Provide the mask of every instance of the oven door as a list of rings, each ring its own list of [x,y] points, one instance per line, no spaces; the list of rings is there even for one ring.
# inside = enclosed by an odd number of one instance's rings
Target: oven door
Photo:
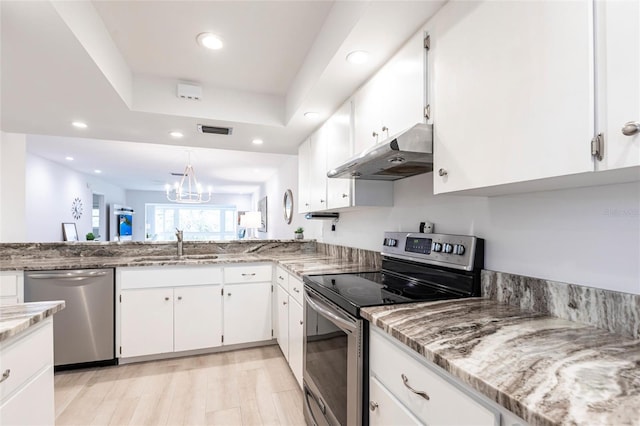
[[[363,321],[351,316],[305,285],[305,301],[304,308],[306,324],[304,331],[304,415],[308,424],[320,426],[329,425],[338,425],[347,426],[362,424],[362,326]]]

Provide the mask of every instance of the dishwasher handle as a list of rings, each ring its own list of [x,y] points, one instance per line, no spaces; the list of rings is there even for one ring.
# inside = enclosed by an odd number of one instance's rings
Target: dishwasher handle
[[[80,281],[92,278],[104,276],[107,274],[107,271],[85,270],[76,270],[72,271],[51,272],[41,273],[30,273],[26,276],[31,279],[51,279],[73,281]]]

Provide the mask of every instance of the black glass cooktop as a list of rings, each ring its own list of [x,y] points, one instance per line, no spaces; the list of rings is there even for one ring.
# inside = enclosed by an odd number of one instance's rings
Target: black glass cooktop
[[[334,303],[346,310],[353,315],[358,316],[360,307],[375,306],[421,301],[441,300],[462,297],[461,295],[421,282],[383,272],[367,272],[369,273],[337,274],[305,276],[304,280],[307,285]]]

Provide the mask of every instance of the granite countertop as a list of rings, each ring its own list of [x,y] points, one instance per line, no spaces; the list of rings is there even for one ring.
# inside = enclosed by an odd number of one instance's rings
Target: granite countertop
[[[109,256],[47,258],[41,259],[15,260],[3,262],[2,270],[30,270],[83,269],[102,268],[156,266],[177,265],[219,265],[239,263],[275,262],[297,276],[319,274],[349,272],[371,271],[373,267],[357,262],[315,253],[306,254],[300,253],[289,253],[255,254],[241,253],[237,254],[228,254],[210,255],[215,257],[204,257],[205,255],[186,255],[180,258],[176,256],[154,255],[142,255],[131,257]]]
[[[485,299],[473,298],[380,307],[362,308],[362,315],[374,326],[378,327],[471,387],[515,413],[533,425],[640,425],[640,340],[632,340],[597,328]]]
[[[0,342],[4,341],[14,336],[49,317],[65,308],[65,301],[48,301],[46,302],[35,302],[12,305],[0,306]]]

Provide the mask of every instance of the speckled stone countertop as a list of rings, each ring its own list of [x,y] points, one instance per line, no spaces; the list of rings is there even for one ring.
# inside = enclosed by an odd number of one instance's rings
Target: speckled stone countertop
[[[65,308],[65,301],[48,301],[46,302],[35,302],[12,305],[0,306],[0,342],[4,341],[17,334],[42,321]]]
[[[601,329],[481,298],[454,300],[379,307],[363,308],[361,314],[375,326],[381,329],[465,383],[534,425],[640,425],[640,340],[628,339]]]

